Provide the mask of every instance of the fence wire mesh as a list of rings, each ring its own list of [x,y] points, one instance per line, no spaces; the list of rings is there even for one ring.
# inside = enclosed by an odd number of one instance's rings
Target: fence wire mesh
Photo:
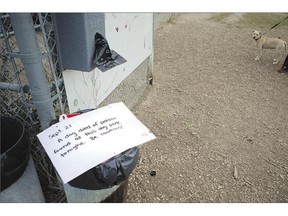
[[[24,67],[20,58],[17,58],[12,54],[19,53],[19,50],[14,32],[12,23],[9,14],[5,13],[0,13],[0,51],[1,55],[0,62],[0,86],[1,114],[11,116],[20,119],[23,123],[27,131],[31,138],[32,146],[32,154],[43,190],[47,201],[55,201],[62,202],[65,198],[62,187],[58,183],[56,175],[52,165],[50,161],[42,147],[36,139],[36,134],[40,132],[40,123],[28,86],[34,84],[28,82]],[[42,61],[47,79],[50,85],[51,96],[53,103],[56,117],[67,111],[67,104],[65,90],[63,82],[62,74],[60,70],[58,59],[53,25],[52,14],[48,13],[31,13],[39,48],[42,54],[49,54]],[[58,195],[52,198],[55,193],[55,189]]]

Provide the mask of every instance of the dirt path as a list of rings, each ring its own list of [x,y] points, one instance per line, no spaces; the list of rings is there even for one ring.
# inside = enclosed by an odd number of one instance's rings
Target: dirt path
[[[288,202],[288,74],[281,74],[276,71],[281,65],[272,65],[273,53],[267,51],[261,61],[254,61],[256,54],[252,33],[255,27],[235,26],[231,25],[237,19],[227,19],[227,23],[221,23],[209,19],[211,14],[188,14],[180,15],[172,22],[155,32],[154,41],[154,85],[142,103],[133,110],[136,116],[159,138],[141,146],[141,158],[130,179],[127,202]],[[272,31],[287,41],[287,27],[280,27]],[[150,171],[157,171],[155,176],[150,176]]]

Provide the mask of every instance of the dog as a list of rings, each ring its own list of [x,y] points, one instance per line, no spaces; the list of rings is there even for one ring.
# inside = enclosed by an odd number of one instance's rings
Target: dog
[[[277,51],[277,55],[276,58],[273,59],[273,64],[277,64],[278,63],[281,56],[281,54],[283,50],[287,50],[287,43],[283,40],[279,38],[271,38],[266,36],[261,33],[261,31],[254,30],[252,35],[254,40],[256,41],[256,47],[260,49],[260,52],[258,56],[256,56],[255,60],[260,60],[260,59],[262,56],[263,49],[274,49]]]

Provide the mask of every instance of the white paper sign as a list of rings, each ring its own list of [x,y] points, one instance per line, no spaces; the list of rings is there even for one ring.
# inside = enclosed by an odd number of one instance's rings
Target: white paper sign
[[[37,136],[51,160],[53,164],[60,176],[64,184],[70,181],[88,170],[114,156],[128,149],[152,140],[156,138],[132,113],[122,102],[109,105],[65,120],[53,125],[37,135]]]

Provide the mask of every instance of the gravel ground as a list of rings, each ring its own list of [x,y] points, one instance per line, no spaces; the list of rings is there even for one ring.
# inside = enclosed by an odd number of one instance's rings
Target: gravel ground
[[[288,203],[288,198],[288,92],[288,74],[277,72],[283,62],[285,54],[278,65],[272,65],[274,51],[266,51],[261,61],[254,60],[257,54],[255,42],[252,38],[252,31],[259,26],[237,23],[242,16],[241,14],[232,14],[221,20],[211,19],[215,14],[192,13],[176,15],[176,19],[166,24],[155,32],[154,39],[154,84],[143,100],[133,111],[138,118],[156,135],[157,139],[141,146],[141,157],[137,166],[130,177],[128,191],[127,202],[156,203],[172,203],[176,202],[185,203],[238,202],[251,203]],[[287,25],[280,26],[268,33],[288,41]],[[257,30],[269,29],[268,25]],[[157,175],[152,175],[151,171],[155,171]]]

